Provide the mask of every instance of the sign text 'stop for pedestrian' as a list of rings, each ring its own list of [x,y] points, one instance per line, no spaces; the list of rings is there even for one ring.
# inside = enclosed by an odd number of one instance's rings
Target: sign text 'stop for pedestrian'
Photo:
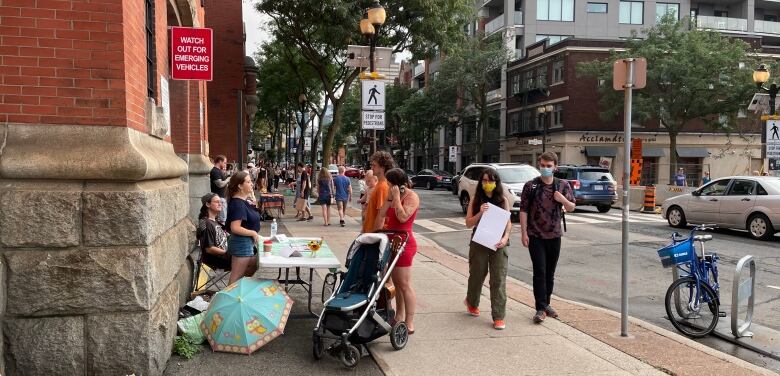
[[[185,80],[200,80],[211,81],[213,77],[213,29],[205,28],[171,27],[171,75],[172,79]]]

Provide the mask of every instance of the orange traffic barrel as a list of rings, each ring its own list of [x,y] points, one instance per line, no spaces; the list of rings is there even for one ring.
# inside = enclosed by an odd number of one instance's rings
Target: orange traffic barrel
[[[654,212],[656,204],[655,195],[656,191],[654,185],[648,185],[645,189],[644,203],[643,207],[643,211],[647,211]]]

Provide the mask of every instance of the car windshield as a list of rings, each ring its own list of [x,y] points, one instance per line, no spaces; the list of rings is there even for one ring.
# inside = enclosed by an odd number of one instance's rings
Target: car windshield
[[[498,169],[498,174],[503,184],[504,183],[510,184],[517,183],[523,183],[529,181],[541,174],[534,168],[530,167],[516,167],[514,168],[504,168]]]
[[[580,171],[580,180],[601,181],[615,181],[611,174],[607,171],[599,169],[584,169]]]
[[[436,170],[435,169],[435,173],[438,175],[440,175],[446,177],[450,177],[453,175],[446,171]]]

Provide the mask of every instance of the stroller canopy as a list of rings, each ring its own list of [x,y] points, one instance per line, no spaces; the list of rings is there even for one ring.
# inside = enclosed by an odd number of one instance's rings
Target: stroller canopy
[[[352,259],[355,253],[362,245],[371,244],[379,244],[378,248],[379,252],[378,259],[383,261],[385,253],[389,251],[388,246],[389,240],[386,234],[380,233],[365,233],[358,236],[358,238],[354,241],[353,245],[349,251],[347,257],[347,262]]]

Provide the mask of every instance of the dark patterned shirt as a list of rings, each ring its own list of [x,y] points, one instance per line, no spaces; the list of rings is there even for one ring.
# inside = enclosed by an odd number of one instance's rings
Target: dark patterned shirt
[[[562,217],[561,210],[562,212],[561,204],[553,199],[553,190],[552,184],[544,184],[541,180],[533,179],[524,185],[521,196],[520,211],[528,213],[527,225],[527,232],[529,237],[534,237],[544,239],[550,239],[562,237],[561,221]],[[574,202],[574,196],[573,191],[569,184],[566,180],[559,180],[557,191],[561,192],[568,200]],[[528,212],[528,206],[533,190],[533,185],[538,183],[537,191],[537,195],[533,201],[531,210]]]

